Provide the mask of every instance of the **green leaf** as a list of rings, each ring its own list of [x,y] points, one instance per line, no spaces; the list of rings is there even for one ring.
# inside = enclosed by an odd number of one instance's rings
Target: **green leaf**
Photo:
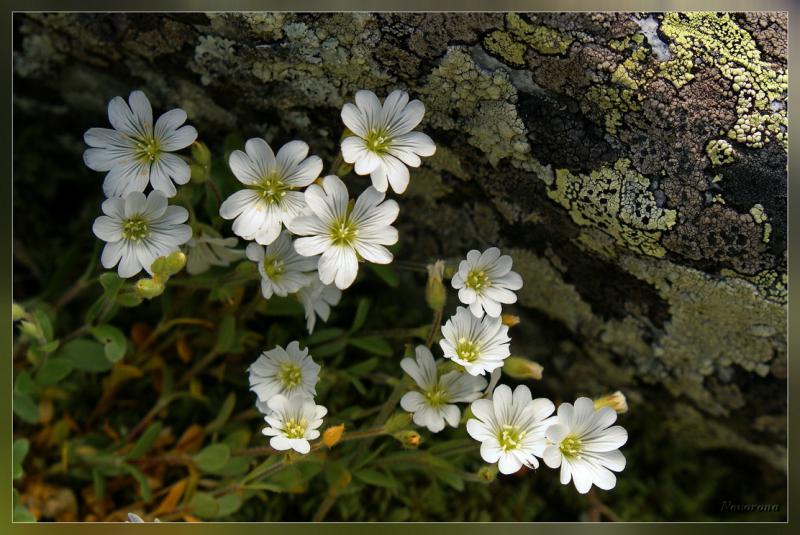
[[[208,493],[202,492],[196,492],[190,502],[191,512],[195,515],[202,518],[212,518],[217,515],[220,508],[218,501]]]
[[[274,465],[280,461],[277,455],[269,457],[260,464],[250,472],[247,476],[243,478],[242,482],[252,481],[256,479],[266,472]]]
[[[314,349],[313,356],[315,357],[322,358],[337,354],[345,348],[348,342],[348,337],[342,337],[344,338],[337,339],[322,345]]]
[[[331,328],[326,328],[316,331],[305,339],[305,346],[315,346],[340,337],[345,333],[344,329],[333,327]]]
[[[225,466],[230,458],[230,447],[222,443],[217,443],[206,447],[192,457],[193,461],[198,468],[203,471],[211,471],[220,469]]]
[[[246,457],[231,457],[225,465],[218,469],[214,470],[208,470],[207,472],[214,475],[230,477],[236,477],[244,474],[249,470],[250,460]]]
[[[137,306],[143,302],[143,298],[135,293],[121,293],[117,296],[116,301],[120,306],[129,308]]]
[[[14,393],[22,395],[28,395],[32,393],[34,389],[34,384],[29,372],[26,370],[20,372],[15,380],[14,385]]]
[[[217,500],[218,510],[215,516],[218,517],[226,517],[236,512],[241,507],[243,502],[242,497],[238,494],[233,493],[224,495]]]
[[[13,396],[13,410],[16,415],[28,423],[36,423],[38,420],[38,406],[29,395],[15,393]]]
[[[29,450],[29,441],[23,438],[13,441],[12,460],[12,479],[18,479],[22,477],[24,473],[22,464]]]
[[[35,349],[43,353],[50,353],[56,350],[60,345],[60,340],[55,340],[39,346]]]
[[[35,516],[31,513],[20,503],[18,503],[19,499],[18,493],[15,488],[14,491],[13,516],[12,521],[15,522],[24,522],[29,523],[36,522]]]
[[[97,470],[92,470],[92,474],[93,482],[94,489],[95,499],[100,500],[104,497],[106,488],[105,481],[105,477]]]
[[[393,355],[392,347],[384,339],[377,336],[363,336],[363,337],[349,338],[349,344],[370,353],[385,357],[389,357]]]
[[[123,458],[126,460],[135,460],[145,455],[149,451],[157,437],[160,435],[163,425],[161,422],[155,422],[148,427],[142,434],[136,442],[133,447]]]
[[[218,336],[215,349],[218,353],[226,353],[233,345],[235,340],[236,328],[235,319],[232,314],[226,314],[222,319],[218,328]]]
[[[91,334],[100,342],[104,345],[104,352],[108,360],[112,362],[116,362],[123,358],[127,350],[127,338],[121,330],[109,324],[103,324],[90,329]]]
[[[99,276],[99,281],[104,290],[104,294],[107,299],[111,299],[115,297],[124,284],[125,281],[115,272],[110,271],[104,273]]]
[[[100,372],[107,371],[112,367],[112,363],[106,358],[104,347],[96,341],[84,339],[76,339],[64,345],[56,354],[57,357],[65,358],[71,362],[75,369],[92,372]]]
[[[145,474],[135,467],[127,464],[124,464],[120,466],[133,477],[137,481],[141,498],[146,502],[150,500],[152,496],[151,490]]]
[[[39,370],[36,375],[36,382],[41,385],[54,385],[69,375],[73,369],[73,363],[64,357],[49,358]]]
[[[352,325],[349,332],[354,333],[362,328],[367,318],[370,308],[371,303],[369,299],[363,298],[359,301]]]
[[[379,363],[381,359],[374,357],[359,363],[347,369],[347,372],[352,375],[358,377],[364,376],[374,369]]]
[[[206,432],[210,433],[219,430],[228,420],[234,409],[236,401],[236,396],[232,391],[223,403],[221,408],[215,419],[206,426]]]
[[[438,470],[431,471],[436,475],[437,478],[449,486],[456,490],[460,492],[464,490],[464,482],[463,478],[459,475],[453,472],[444,471]]]
[[[42,331],[43,335],[46,340],[52,340],[53,336],[53,329],[51,321],[48,315],[44,310],[40,309],[32,310],[32,315],[36,323]]]
[[[387,265],[383,265],[370,263],[368,265],[370,269],[390,287],[395,288],[399,285],[399,279],[394,269]]]
[[[398,485],[395,480],[389,476],[376,470],[368,469],[363,469],[354,473],[355,478],[367,484],[385,488],[394,488]]]

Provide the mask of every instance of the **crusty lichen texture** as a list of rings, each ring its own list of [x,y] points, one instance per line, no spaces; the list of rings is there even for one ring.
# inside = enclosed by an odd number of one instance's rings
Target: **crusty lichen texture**
[[[71,107],[100,117],[110,97],[142,86],[157,106],[180,105],[211,142],[225,130],[261,135],[278,145],[300,135],[323,157],[333,158],[342,129],[338,110],[361,88],[384,94],[401,87],[425,102],[427,112],[422,126],[438,143],[437,155],[414,172],[401,215],[401,256],[458,258],[468,248],[497,245],[510,252],[525,281],[519,303],[535,312],[529,321],[531,345],[555,363],[567,343],[577,348],[570,363],[552,368],[552,379],[574,386],[577,394],[600,394],[623,387],[646,398],[653,387],[669,393],[714,424],[714,444],[761,455],[777,465],[786,431],[756,423],[785,417],[785,404],[765,409],[763,392],[784,396],[786,351],[786,139],[787,105],[786,14],[694,13],[371,14],[213,13],[206,15],[160,17],[132,15],[32,14],[17,18],[21,42],[14,56],[17,77],[47,85]],[[570,342],[549,339],[533,318],[550,320],[570,335]]]

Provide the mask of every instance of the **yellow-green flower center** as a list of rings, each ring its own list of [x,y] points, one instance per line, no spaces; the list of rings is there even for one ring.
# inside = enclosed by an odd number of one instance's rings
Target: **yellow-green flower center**
[[[146,163],[155,161],[161,152],[159,141],[153,137],[149,137],[147,138],[140,138],[135,141],[136,149],[136,155],[139,160]]]
[[[290,186],[286,185],[282,178],[277,175],[278,174],[274,172],[264,177],[263,177],[256,187],[259,195],[267,204],[280,204],[283,200],[287,192],[291,190]]]
[[[468,362],[474,362],[479,356],[479,348],[476,342],[463,337],[458,340],[456,347],[456,355],[462,360]]]
[[[473,269],[467,275],[465,283],[467,287],[472,289],[477,292],[487,287],[491,284],[490,278],[484,270],[480,269]]]
[[[147,221],[139,215],[136,215],[124,220],[122,227],[122,234],[125,239],[133,241],[140,241],[148,236],[150,232]]]
[[[378,154],[385,154],[390,146],[391,140],[383,130],[372,130],[367,136],[365,140],[366,147],[371,151]]]
[[[349,220],[349,216],[334,222],[330,228],[330,236],[334,245],[339,245],[352,246],[358,234],[356,226]]]
[[[497,439],[501,449],[505,452],[517,449],[526,435],[525,431],[521,430],[519,426],[513,426],[505,423],[497,434]]]
[[[429,406],[436,408],[445,404],[449,401],[449,392],[437,384],[427,391],[424,394]]]
[[[294,388],[302,382],[303,376],[302,370],[300,366],[294,363],[288,362],[284,362],[279,367],[277,377],[284,389],[287,390]]]
[[[265,257],[263,261],[263,267],[266,274],[269,279],[274,281],[278,279],[284,272],[283,263],[280,259],[273,257]]]
[[[286,438],[293,439],[304,438],[307,426],[307,421],[303,418],[300,419],[292,418],[285,423],[284,427],[284,431]]]
[[[572,436],[568,436],[563,439],[559,447],[563,455],[570,458],[580,458],[582,451],[582,441],[578,437]]]

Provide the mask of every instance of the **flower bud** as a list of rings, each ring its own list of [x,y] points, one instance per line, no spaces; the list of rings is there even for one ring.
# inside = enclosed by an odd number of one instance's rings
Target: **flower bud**
[[[12,321],[18,321],[25,317],[26,313],[25,309],[21,306],[16,303],[12,303]]]
[[[190,345],[182,335],[176,342],[176,347],[177,353],[182,362],[187,363],[191,361],[193,354],[192,349]]]
[[[603,407],[610,407],[620,414],[628,412],[628,407],[625,395],[620,390],[613,393],[597,399],[594,402],[595,411]]]
[[[20,324],[20,328],[21,332],[27,335],[32,338],[39,340],[44,338],[44,334],[42,330],[38,324],[34,322],[26,320],[22,320]]]
[[[208,166],[211,162],[211,153],[207,146],[203,143],[199,141],[195,141],[191,147],[191,154],[193,159],[199,164],[203,166]]]
[[[385,423],[383,427],[387,433],[392,433],[403,430],[411,424],[411,415],[405,412],[395,412]]]
[[[497,465],[494,464],[490,465],[486,465],[480,468],[477,473],[478,478],[482,481],[489,483],[495,480],[498,470]]]
[[[190,166],[190,176],[192,181],[199,184],[204,183],[208,179],[209,175],[209,171],[208,167],[197,163],[191,163]]]
[[[347,175],[352,171],[353,167],[353,165],[348,163],[341,163],[343,164],[339,166],[336,171],[336,175],[340,177],[343,177]]]
[[[543,367],[539,364],[522,357],[512,356],[505,359],[503,367],[503,372],[515,379],[520,380],[534,379],[535,380],[541,380],[542,377]]]
[[[164,284],[149,278],[144,278],[137,281],[135,288],[136,294],[147,299],[151,299],[162,294],[165,288]]]
[[[342,424],[341,424],[327,428],[323,433],[322,438],[323,443],[329,448],[331,448],[339,442],[344,432],[345,426]]]
[[[519,316],[514,315],[510,314],[501,314],[501,323],[506,326],[510,328],[515,326],[519,324],[520,320]]]
[[[175,251],[166,257],[165,266],[166,275],[170,276],[174,275],[183,269],[186,263],[187,259],[186,255],[180,251]]]
[[[393,435],[405,448],[410,449],[415,449],[420,445],[421,441],[421,437],[418,432],[411,430],[407,430],[398,432]]]
[[[440,310],[444,308],[447,298],[447,294],[446,289],[442,281],[444,270],[444,262],[438,259],[436,262],[427,266],[428,276],[425,292],[425,298],[428,305],[432,310]]]

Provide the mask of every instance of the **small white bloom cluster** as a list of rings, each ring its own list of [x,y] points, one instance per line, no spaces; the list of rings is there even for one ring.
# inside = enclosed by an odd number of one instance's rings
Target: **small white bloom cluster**
[[[318,438],[320,434],[318,430],[327,411],[326,407],[315,404],[316,384],[319,378],[320,366],[313,361],[307,348],[301,351],[298,341],[292,341],[285,347],[277,346],[271,350],[265,352],[249,367],[249,378],[250,388],[257,396],[256,406],[264,414],[268,426],[262,430],[263,434],[271,437],[270,446],[277,450],[287,450],[292,449],[302,454],[310,453],[310,441]]]
[[[424,105],[418,100],[409,101],[408,93],[393,90],[382,105],[374,93],[360,90],[355,96],[356,105],[346,103],[340,114],[349,131],[356,135],[346,137],[341,144],[342,160],[354,164],[356,174],[371,174],[373,184],[352,201],[346,186],[338,176],[331,174],[322,178],[323,162],[318,156],[310,155],[308,144],[297,140],[286,143],[275,154],[265,139],[253,138],[246,142],[244,151],[236,150],[229,157],[230,170],[244,187],[228,197],[219,208],[223,219],[233,220],[232,229],[235,234],[252,242],[246,247],[247,257],[257,264],[262,280],[262,293],[265,298],[293,295],[304,306],[308,332],[313,332],[317,317],[327,322],[331,306],[338,304],[343,290],[351,286],[356,278],[360,261],[387,264],[394,259],[387,247],[398,242],[398,232],[392,225],[399,213],[397,201],[384,199],[388,183],[399,194],[405,190],[409,180],[408,166],[417,167],[421,162],[419,156],[431,156],[435,151],[435,145],[427,135],[413,130],[424,117]]]
[[[548,398],[533,398],[528,386],[520,385],[513,390],[507,385],[497,385],[504,362],[510,355],[508,328],[501,320],[501,304],[516,303],[515,291],[522,287],[522,278],[512,269],[512,259],[493,247],[483,252],[472,250],[460,264],[451,281],[462,303],[470,307],[458,307],[456,312],[442,327],[440,345],[444,354],[457,368],[442,374],[430,351],[422,345],[416,348],[416,361],[406,358],[400,366],[416,383],[417,389],[407,392],[401,400],[401,408],[413,414],[413,421],[435,433],[444,429],[446,423],[457,428],[461,418],[456,402],[471,402],[472,418],[468,419],[466,428],[470,436],[481,443],[480,453],[485,462],[496,464],[502,474],[515,473],[523,467],[538,468],[541,457],[548,467],[560,468],[563,485],[572,481],[580,493],[587,493],[592,485],[608,490],[616,485],[614,473],[624,470],[625,458],[619,449],[628,439],[624,428],[612,425],[616,420],[616,411],[605,402],[596,407],[592,399],[581,397],[574,404],[564,403],[557,408]],[[483,376],[488,373],[491,377],[488,389]]]
[[[152,275],[151,265],[158,258],[179,250],[180,246],[186,244],[189,250],[187,269],[191,274],[201,273],[213,265],[227,265],[242,254],[232,248],[236,243],[235,237],[224,239],[213,229],[206,226],[194,238],[192,228],[186,224],[190,213],[182,206],[168,206],[168,199],[177,195],[176,185],[185,185],[190,179],[190,166],[182,157],[172,153],[193,144],[197,137],[196,128],[184,124],[188,116],[183,109],[173,109],[160,116],[154,123],[151,104],[143,91],[132,91],[127,102],[121,97],[114,97],[108,104],[108,117],[113,128],[90,128],[83,137],[89,148],[84,153],[84,162],[92,170],[107,172],[102,188],[107,198],[101,206],[104,215],[97,218],[93,226],[94,235],[106,242],[100,262],[106,270],[117,266],[118,275],[123,278],[133,277],[143,270]],[[149,185],[152,189],[148,195],[143,194]]]

